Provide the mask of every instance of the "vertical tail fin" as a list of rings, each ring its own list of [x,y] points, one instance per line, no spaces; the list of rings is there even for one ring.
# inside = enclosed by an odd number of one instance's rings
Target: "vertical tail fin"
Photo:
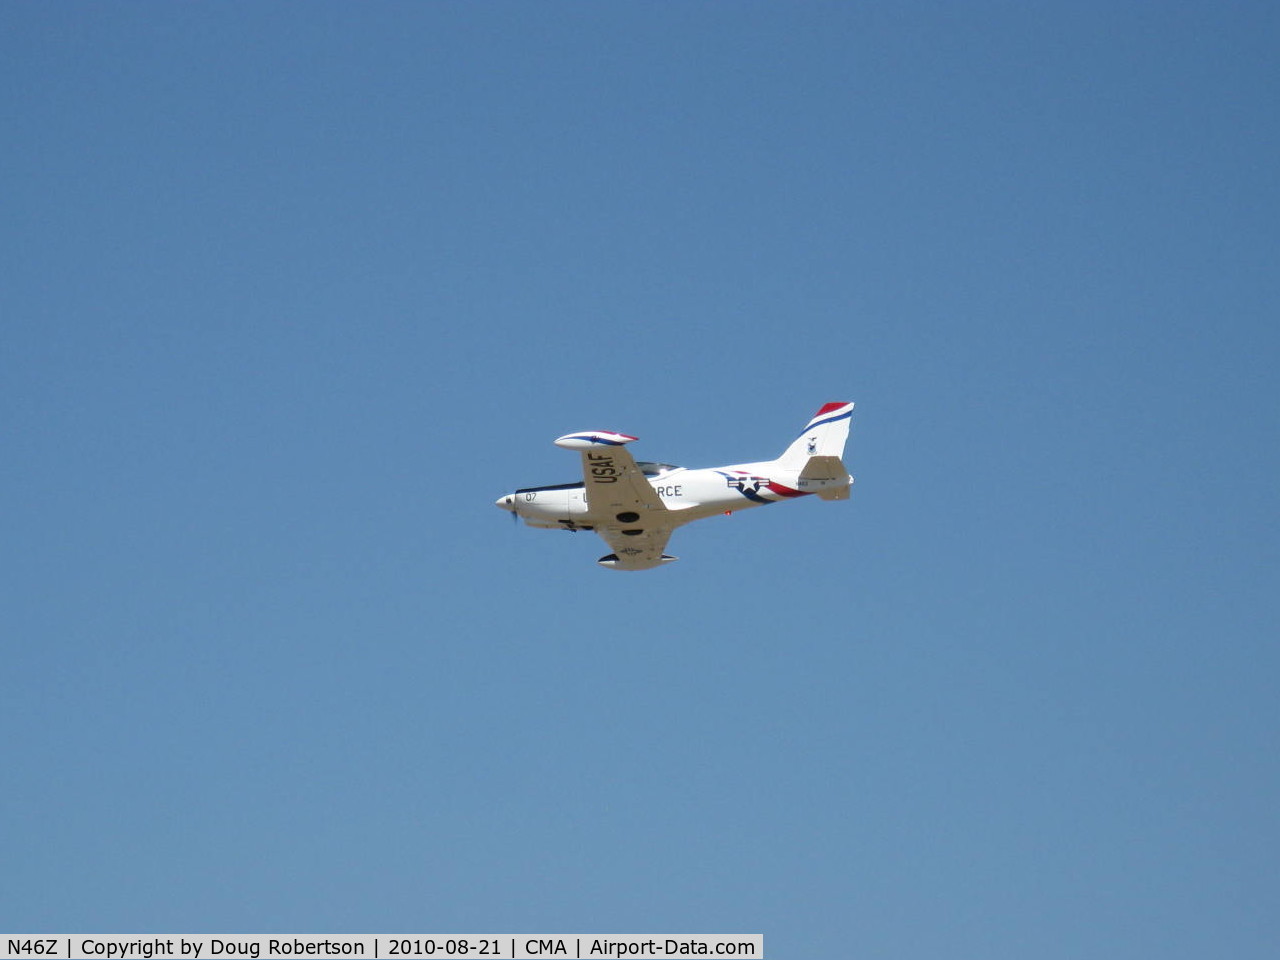
[[[842,458],[850,426],[850,420],[855,404],[851,402],[831,402],[823,405],[801,433],[776,461],[781,466],[800,468],[806,464],[812,456]]]

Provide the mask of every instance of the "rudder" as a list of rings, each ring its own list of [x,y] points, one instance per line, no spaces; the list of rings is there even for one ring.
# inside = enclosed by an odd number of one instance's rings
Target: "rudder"
[[[855,404],[851,402],[832,402],[823,405],[798,436],[777,460],[778,465],[800,467],[807,463],[811,457],[842,457],[849,432],[851,417]]]

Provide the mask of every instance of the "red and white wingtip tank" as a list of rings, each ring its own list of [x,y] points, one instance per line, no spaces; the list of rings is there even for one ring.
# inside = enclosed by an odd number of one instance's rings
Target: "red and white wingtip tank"
[[[673,530],[695,520],[813,494],[824,500],[848,500],[852,479],[842,460],[854,406],[850,401],[824,404],[796,439],[774,460],[692,470],[665,464],[636,462],[624,447],[638,438],[608,431],[587,431],[568,434],[553,441],[561,448],[578,451],[582,459],[583,481],[519,489],[498,499],[497,504],[539,529],[595,530],[614,551],[597,561],[608,569],[629,570],[650,569],[677,559],[662,552]]]

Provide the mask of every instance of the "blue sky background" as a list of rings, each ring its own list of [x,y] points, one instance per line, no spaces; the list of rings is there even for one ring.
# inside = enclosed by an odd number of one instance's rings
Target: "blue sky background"
[[[1,646],[0,929],[29,932],[761,932],[770,957],[1273,957],[1280,938],[1277,301],[1280,8],[1268,3],[1074,4],[35,4],[0,5],[0,331]],[[574,479],[578,462],[549,441],[580,428],[633,432],[636,456],[699,466],[774,456],[824,401],[858,401],[847,458],[858,481],[850,503],[805,502],[688,527],[670,545],[682,562],[642,575],[601,570],[599,538],[515,529],[492,501],[512,487]]]

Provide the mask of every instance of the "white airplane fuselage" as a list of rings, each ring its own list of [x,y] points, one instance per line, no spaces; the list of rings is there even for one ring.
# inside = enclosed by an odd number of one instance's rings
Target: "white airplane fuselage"
[[[799,470],[780,471],[771,463],[751,463],[714,468],[692,469],[665,466],[654,473],[645,468],[646,480],[670,512],[664,518],[666,525],[673,528],[697,520],[826,491],[848,490],[848,481],[828,484],[799,477]],[[530,526],[549,529],[594,529],[598,527],[623,526],[613,514],[593,512],[583,482],[542,487],[526,488],[499,499],[497,505],[513,512]]]

